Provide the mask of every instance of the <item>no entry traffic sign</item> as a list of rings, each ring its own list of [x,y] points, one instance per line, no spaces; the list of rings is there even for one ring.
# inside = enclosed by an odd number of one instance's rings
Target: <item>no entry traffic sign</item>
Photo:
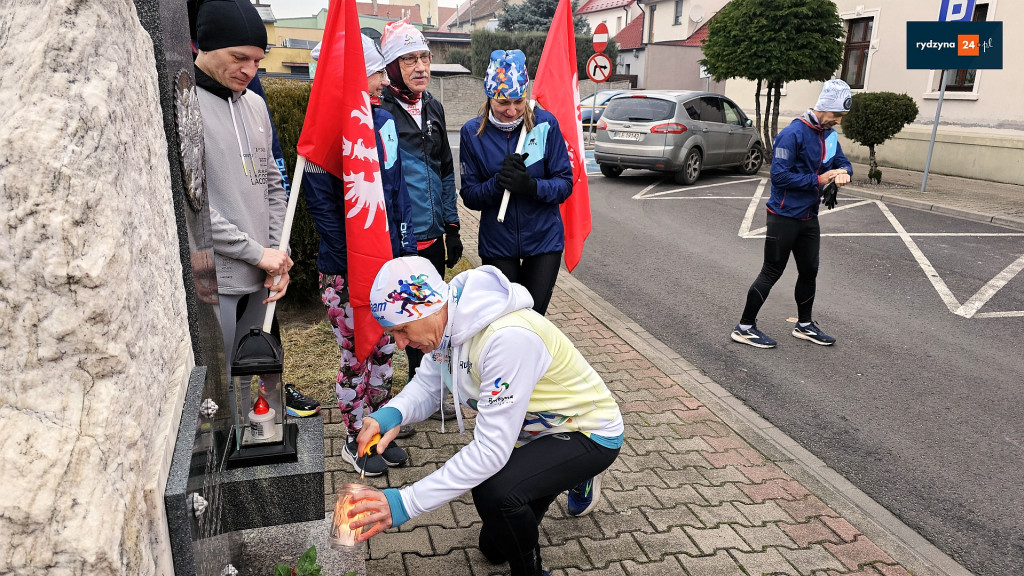
[[[594,32],[593,41],[593,47],[595,52],[599,53],[603,52],[607,45],[608,41],[608,29],[605,23],[603,22],[597,25]]]
[[[591,56],[588,60],[586,67],[588,77],[593,81],[598,83],[602,83],[606,81],[612,72],[612,63],[609,57],[603,53],[598,53]]]

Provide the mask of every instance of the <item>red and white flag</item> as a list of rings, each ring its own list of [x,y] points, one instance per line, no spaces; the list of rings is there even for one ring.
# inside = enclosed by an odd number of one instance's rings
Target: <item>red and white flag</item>
[[[346,234],[349,298],[354,312],[355,356],[364,361],[384,333],[369,310],[369,290],[378,271],[392,256],[391,246],[372,117],[357,10],[355,0],[331,0],[315,77],[297,150],[298,154],[343,180],[345,187]]]
[[[584,243],[591,230],[591,219],[588,182],[586,174],[584,140],[581,116],[573,16],[570,0],[559,0],[534,79],[533,98],[545,109],[556,117],[566,143],[573,172],[573,192],[560,207],[565,233],[565,262],[570,273],[580,261]]]

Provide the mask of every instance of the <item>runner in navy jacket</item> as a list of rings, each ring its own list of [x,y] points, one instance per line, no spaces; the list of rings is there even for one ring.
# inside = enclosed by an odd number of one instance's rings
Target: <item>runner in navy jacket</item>
[[[780,132],[774,141],[774,156],[771,167],[772,190],[767,209],[773,213],[791,218],[806,219],[817,217],[823,188],[819,176],[835,170],[843,170],[852,176],[852,165],[843,153],[834,130],[821,124],[810,110],[802,117],[794,119],[791,124]]]
[[[350,440],[354,441],[362,425],[362,418],[383,407],[391,398],[393,378],[392,358],[395,342],[386,334],[375,344],[367,359],[360,361],[355,357],[353,314],[346,287],[348,266],[345,222],[346,218],[344,181],[307,161],[301,188],[306,200],[307,210],[312,217],[320,238],[317,260],[320,294],[339,346],[340,360],[335,389],[342,418]],[[376,143],[393,257],[415,255],[417,251],[411,218],[410,202],[399,154],[397,129],[392,115],[374,105],[372,111]],[[359,472],[369,476],[381,475],[389,466],[399,465],[407,459],[407,454],[397,446],[391,452],[356,460],[354,442],[348,442],[342,456]],[[387,78],[383,71],[383,58],[372,39],[362,34],[368,89],[372,104],[376,104]],[[315,60],[319,54],[319,44],[312,53]]]
[[[525,69],[525,58],[519,50],[506,51],[495,50],[484,84],[488,97],[482,115],[467,122],[461,130],[461,195],[467,208],[481,211],[479,231],[479,252],[483,263],[497,267],[511,280],[525,286],[533,297],[535,310],[543,315],[550,300],[564,246],[564,232],[559,207],[572,193],[572,170],[563,137],[554,116],[543,110],[530,110],[523,96],[529,81]],[[505,189],[511,193],[503,223],[496,221]],[[521,154],[514,153],[520,137],[525,138]]]
[[[820,229],[817,217],[826,187],[832,184],[842,186],[850,182],[852,166],[843,153],[833,126],[840,124],[844,115],[850,110],[852,100],[849,86],[841,80],[830,80],[825,83],[815,106],[780,132],[775,140],[771,170],[772,190],[767,206],[767,228],[762,269],[747,293],[746,304],[739,323],[731,333],[732,340],[759,348],[773,348],[777,343],[757,328],[756,318],[771,289],[781,276],[792,253],[799,271],[794,294],[798,310],[798,321],[792,332],[792,336],[824,346],[831,346],[837,340],[822,331],[812,319],[820,250]],[[835,204],[834,191],[827,204],[830,209]]]

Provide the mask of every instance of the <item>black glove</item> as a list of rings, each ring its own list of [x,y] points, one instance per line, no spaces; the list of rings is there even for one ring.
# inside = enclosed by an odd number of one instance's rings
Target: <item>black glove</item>
[[[511,154],[505,158],[502,168],[497,177],[498,184],[504,189],[515,195],[522,196],[533,199],[537,199],[537,183],[528,173],[525,164],[525,159],[529,154]]]
[[[459,223],[448,223],[445,228],[445,244],[447,256],[445,263],[447,268],[452,268],[461,260],[463,253],[463,245],[459,233],[460,227]]]
[[[821,202],[830,210],[834,208],[837,202],[837,196],[838,186],[833,182],[829,182],[823,190]]]

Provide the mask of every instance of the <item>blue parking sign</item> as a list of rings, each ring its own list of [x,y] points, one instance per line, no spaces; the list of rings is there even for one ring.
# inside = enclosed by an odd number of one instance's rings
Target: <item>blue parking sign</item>
[[[965,21],[971,21],[973,16],[975,0],[941,0],[940,12],[938,21],[942,22]]]

